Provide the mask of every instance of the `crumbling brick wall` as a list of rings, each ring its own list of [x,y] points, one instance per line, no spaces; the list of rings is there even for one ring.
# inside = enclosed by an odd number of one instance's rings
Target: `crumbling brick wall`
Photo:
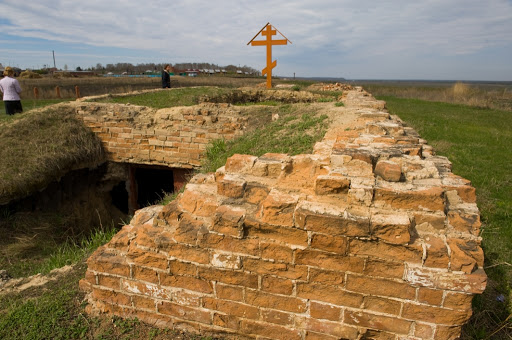
[[[105,312],[127,317],[134,317],[161,326],[239,339],[455,339],[470,316],[472,296],[484,291],[486,280],[479,234],[480,224],[474,189],[468,181],[453,174],[448,159],[434,155],[431,148],[411,129],[385,111],[383,102],[377,101],[360,89],[347,92],[341,114],[352,113],[357,118],[349,126],[333,126],[311,155],[266,154],[262,156],[234,155],[214,174],[195,176],[178,199],[164,207],[150,207],[142,210],[106,245],[100,248],[89,258],[86,276],[79,284],[88,294],[90,312]]]
[[[129,105],[117,105],[87,102],[69,104],[74,106],[78,116],[100,138],[109,161],[128,163],[166,166],[172,168],[192,169],[201,166],[200,158],[209,143],[214,140],[221,139],[229,140],[242,135],[247,124],[247,117],[242,115],[239,108],[226,104],[205,103],[190,107],[177,107],[157,110],[145,107]]]

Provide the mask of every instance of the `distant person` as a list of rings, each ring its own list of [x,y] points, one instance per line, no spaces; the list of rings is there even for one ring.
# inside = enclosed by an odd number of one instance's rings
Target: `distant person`
[[[14,77],[14,70],[9,66],[5,68],[3,73],[4,77],[0,81],[0,92],[2,92],[6,113],[8,115],[12,115],[23,112],[22,106],[20,98],[20,94],[22,90],[20,86],[18,81]]]
[[[169,64],[168,64],[166,65],[165,65],[163,70],[162,71],[162,88],[169,88],[171,87],[170,74],[170,70],[171,68]]]

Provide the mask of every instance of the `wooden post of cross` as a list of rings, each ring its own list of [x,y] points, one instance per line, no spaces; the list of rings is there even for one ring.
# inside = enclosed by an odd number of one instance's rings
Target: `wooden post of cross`
[[[272,69],[277,65],[277,61],[272,61],[272,45],[286,45],[289,41],[291,45],[291,41],[269,23],[267,23],[254,37],[247,45],[251,44],[251,46],[267,46],[266,55],[266,67],[262,71],[262,75],[267,75],[266,87],[271,88]],[[273,40],[271,36],[276,35],[277,32],[286,39],[281,39]],[[263,37],[267,38],[264,40],[254,40],[260,33]]]

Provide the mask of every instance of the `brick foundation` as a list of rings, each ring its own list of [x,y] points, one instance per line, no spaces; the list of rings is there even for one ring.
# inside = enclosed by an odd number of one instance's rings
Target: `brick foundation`
[[[88,293],[88,312],[103,312],[140,319],[162,327],[173,327],[203,334],[214,334],[235,339],[455,339],[470,316],[472,295],[483,292],[486,283],[479,234],[480,221],[474,191],[469,182],[451,173],[449,160],[433,154],[432,149],[410,128],[385,111],[384,104],[360,89],[348,91],[338,114],[353,114],[356,118],[349,125],[332,127],[312,154],[294,156],[267,154],[262,156],[234,155],[214,174],[195,176],[178,199],[164,207],[151,207],[139,210],[131,221],[106,245],[98,249],[88,260],[88,271],[79,286]],[[191,120],[205,117],[196,111]]]

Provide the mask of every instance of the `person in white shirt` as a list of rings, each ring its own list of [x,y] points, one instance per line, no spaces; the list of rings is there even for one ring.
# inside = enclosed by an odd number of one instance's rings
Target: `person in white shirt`
[[[14,70],[10,67],[6,67],[4,71],[4,78],[0,80],[0,90],[3,94],[3,99],[5,107],[6,112],[8,115],[12,115],[23,112],[22,106],[20,98],[20,94],[22,90],[20,86],[18,81],[14,77]]]

